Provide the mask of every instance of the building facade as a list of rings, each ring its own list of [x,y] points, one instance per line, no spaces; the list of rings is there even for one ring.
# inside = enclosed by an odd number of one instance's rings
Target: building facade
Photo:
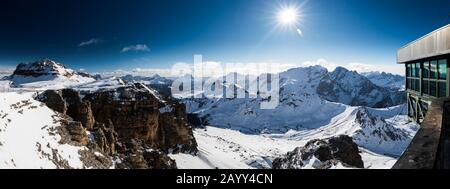
[[[408,108],[408,115],[413,119],[419,123],[423,121],[429,106],[432,102],[437,103],[442,103],[449,99],[450,99],[450,80],[449,73],[450,45],[450,24],[421,37],[398,50],[397,55],[397,62],[405,65],[406,85]]]
[[[450,25],[446,25],[412,42],[398,50],[397,55],[397,63],[405,65],[407,103],[408,111],[408,116],[414,121],[421,124],[420,128],[405,151],[393,167],[395,169],[450,169],[450,163],[450,65]]]

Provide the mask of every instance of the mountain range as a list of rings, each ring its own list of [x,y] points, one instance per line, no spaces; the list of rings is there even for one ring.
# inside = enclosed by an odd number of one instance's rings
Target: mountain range
[[[312,141],[322,140],[325,146],[333,138],[347,136],[357,147],[354,158],[359,158],[363,164],[354,164],[361,168],[390,168],[407,146],[417,130],[419,125],[408,121],[405,108],[405,97],[401,83],[402,77],[384,73],[359,73],[339,67],[330,72],[321,66],[294,68],[280,73],[280,103],[275,109],[265,110],[258,108],[263,98],[173,98],[169,91],[173,80],[159,76],[147,77],[128,75],[120,77],[100,77],[74,71],[55,61],[46,59],[26,64],[19,64],[13,74],[3,79],[0,83],[16,92],[1,93],[0,125],[6,125],[0,131],[0,149],[4,155],[0,156],[0,167],[71,168],[255,168],[271,168],[275,160],[278,167],[313,168],[354,167],[344,158],[331,160],[315,154],[316,147],[309,147]],[[285,157],[291,157],[295,154],[301,155],[309,150],[312,154],[294,161],[280,161]],[[21,140],[16,137],[24,134],[31,136]],[[237,87],[231,83],[222,83],[226,87]],[[349,140],[338,140],[337,146]],[[25,125],[33,125],[26,130]],[[30,88],[38,92],[29,92]]]

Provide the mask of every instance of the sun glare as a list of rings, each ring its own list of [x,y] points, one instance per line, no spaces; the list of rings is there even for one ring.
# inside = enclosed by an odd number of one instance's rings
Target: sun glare
[[[298,16],[298,10],[294,7],[286,7],[288,8],[283,8],[283,9],[279,11],[278,16],[278,20],[281,24],[286,25],[291,25],[297,23]]]

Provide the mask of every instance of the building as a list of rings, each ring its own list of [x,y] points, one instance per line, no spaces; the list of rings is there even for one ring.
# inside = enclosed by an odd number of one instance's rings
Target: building
[[[399,49],[397,53],[397,63],[405,65],[407,103],[408,111],[408,115],[412,120],[422,124],[419,130],[409,146],[394,166],[394,168],[450,168],[450,136],[447,122],[450,122],[450,66],[450,24],[449,24],[430,33],[414,41]]]

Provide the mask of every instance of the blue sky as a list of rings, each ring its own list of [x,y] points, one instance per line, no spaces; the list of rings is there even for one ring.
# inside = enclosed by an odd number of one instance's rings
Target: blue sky
[[[395,65],[396,50],[407,43],[450,22],[450,0],[311,0],[307,1],[243,0],[154,0],[102,1],[98,0],[37,1],[15,0],[17,1],[1,1],[0,6],[0,66],[14,66],[20,62],[30,61],[46,57],[54,59],[76,69],[83,68],[92,72],[139,68],[168,68],[176,62],[192,62],[194,54],[202,54],[206,60],[225,62],[263,62],[298,63],[323,59],[338,64],[359,63],[377,65]],[[283,5],[297,5],[302,15],[297,26],[289,29],[276,29],[276,13]],[[297,35],[296,28],[302,29],[303,35]]]

